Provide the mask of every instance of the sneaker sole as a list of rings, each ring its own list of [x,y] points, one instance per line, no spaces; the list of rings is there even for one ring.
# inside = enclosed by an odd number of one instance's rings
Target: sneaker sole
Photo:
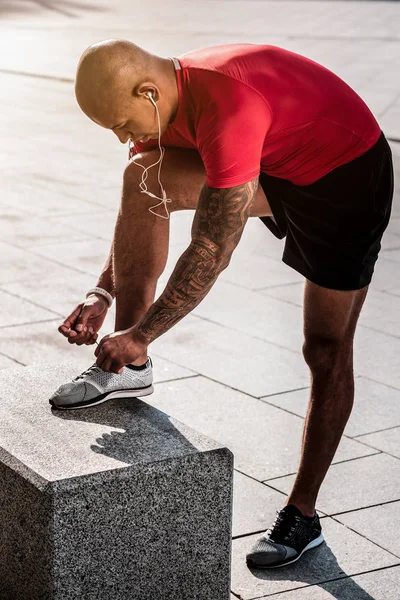
[[[319,537],[309,543],[302,551],[299,555],[286,562],[274,565],[265,566],[261,566],[257,565],[251,561],[247,561],[248,566],[258,569],[269,569],[283,567],[294,563],[299,560],[304,553],[309,550],[318,546],[323,543],[324,539],[324,535],[321,533]]]
[[[50,400],[49,402],[53,408],[63,410],[77,410],[87,408],[98,405],[107,401],[111,399],[120,398],[134,398],[146,396],[152,394],[154,391],[153,385],[151,385],[143,388],[133,389],[120,390],[108,393],[109,394],[102,395],[93,401],[89,401],[85,404],[73,405],[59,405]]]

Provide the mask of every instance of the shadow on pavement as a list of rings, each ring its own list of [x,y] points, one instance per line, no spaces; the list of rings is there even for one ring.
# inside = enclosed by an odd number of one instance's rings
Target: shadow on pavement
[[[72,18],[79,17],[81,12],[86,11],[94,11],[98,12],[103,10],[101,7],[95,6],[93,2],[80,2],[68,0],[0,0],[0,18],[5,14],[11,15],[14,14],[20,14],[32,13],[45,10],[54,12]]]
[[[302,582],[310,586],[318,586],[327,591],[331,596],[332,600],[376,600],[342,570],[335,556],[330,548],[325,542],[320,546],[306,553],[298,562],[288,566],[276,569],[271,569],[263,571],[255,569],[250,569],[254,577],[266,581],[292,581],[296,583]],[[353,552],[357,552],[356,547]]]

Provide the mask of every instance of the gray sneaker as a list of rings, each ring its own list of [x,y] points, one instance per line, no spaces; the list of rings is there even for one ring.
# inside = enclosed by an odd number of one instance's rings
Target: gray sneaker
[[[149,357],[147,361],[142,367],[125,366],[121,374],[107,373],[94,364],[71,381],[60,386],[51,397],[49,401],[53,408],[62,409],[72,409],[85,408],[102,403],[112,398],[140,397],[152,394],[154,390],[152,385],[153,381],[152,363]]]
[[[324,540],[318,515],[315,513],[314,517],[304,517],[300,511],[293,505],[288,505],[278,512],[277,516],[273,525],[254,545],[246,557],[248,567],[263,569],[274,568],[290,564],[297,561],[305,552],[321,544]]]

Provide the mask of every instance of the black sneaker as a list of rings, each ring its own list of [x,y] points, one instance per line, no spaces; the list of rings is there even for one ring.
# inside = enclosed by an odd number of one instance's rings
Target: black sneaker
[[[265,569],[270,568],[275,568],[296,562],[300,558],[304,552],[321,544],[324,540],[318,515],[315,513],[314,517],[304,517],[298,508],[293,505],[288,505],[278,512],[274,523],[256,543],[246,557],[248,567]]]

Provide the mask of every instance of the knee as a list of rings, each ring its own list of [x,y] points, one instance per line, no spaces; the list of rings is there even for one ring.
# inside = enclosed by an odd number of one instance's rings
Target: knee
[[[123,182],[124,188],[130,188],[133,186],[139,186],[145,169],[156,163],[159,158],[159,150],[151,150],[146,152],[136,155],[135,161],[129,161],[124,171],[123,178]],[[147,178],[145,178],[150,186],[154,176],[152,168],[147,173]],[[153,171],[156,171],[156,166]]]
[[[333,371],[338,368],[352,368],[353,360],[353,343],[346,340],[327,337],[322,335],[306,337],[302,349],[303,356],[312,373],[328,373]]]

